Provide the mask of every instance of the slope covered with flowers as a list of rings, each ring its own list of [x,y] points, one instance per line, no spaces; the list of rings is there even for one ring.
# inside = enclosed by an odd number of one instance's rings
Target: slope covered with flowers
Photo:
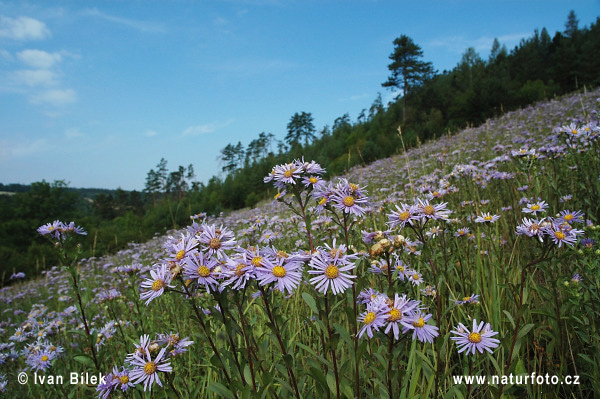
[[[45,278],[1,290],[0,391],[10,397],[195,397],[257,398],[316,397],[339,398],[591,397],[600,390],[599,293],[600,289],[598,231],[600,176],[598,92],[577,94],[529,107],[365,167],[354,168],[345,176],[326,181],[321,166],[304,158],[276,166],[261,184],[273,184],[279,191],[272,203],[217,218],[192,214],[190,226],[102,259],[78,259],[78,242],[86,239],[85,227],[55,221],[38,229],[59,252],[63,264],[45,272]],[[468,383],[457,376],[518,376],[522,378]],[[71,373],[103,374],[101,381],[69,383]],[[63,384],[35,383],[41,376],[52,377],[66,376]],[[30,379],[22,385],[20,372]]]

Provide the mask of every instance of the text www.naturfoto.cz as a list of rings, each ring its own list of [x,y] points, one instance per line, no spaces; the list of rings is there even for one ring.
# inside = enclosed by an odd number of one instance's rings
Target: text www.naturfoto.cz
[[[523,375],[514,375],[512,374],[500,376],[496,375],[489,376],[481,375],[463,375],[453,376],[453,381],[455,385],[464,384],[469,385],[476,384],[480,385],[487,384],[504,385],[508,384],[513,385],[558,385],[562,384],[571,385],[579,385],[579,375],[572,376],[568,375],[562,378],[556,375],[550,376],[549,374],[541,375],[536,375],[536,373],[531,374]]]

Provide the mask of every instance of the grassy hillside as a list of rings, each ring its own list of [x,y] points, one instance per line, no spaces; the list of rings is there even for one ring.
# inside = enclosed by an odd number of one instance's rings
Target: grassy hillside
[[[345,179],[320,184],[318,166],[307,162],[275,166],[264,189],[279,181],[278,200],[216,218],[195,215],[191,227],[128,248],[111,257],[78,259],[78,243],[86,244],[92,238],[58,226],[62,239],[52,238],[57,229],[42,230],[59,252],[63,265],[46,272],[44,278],[3,288],[0,292],[2,318],[0,346],[0,388],[7,397],[98,397],[354,398],[592,398],[600,392],[599,289],[600,132],[598,128],[599,91],[567,96],[506,114],[479,127],[440,138],[398,156],[351,169]],[[105,382],[70,381],[70,372],[111,375]],[[490,376],[490,380],[467,384],[462,376]],[[49,377],[65,376],[62,384],[49,384]]]

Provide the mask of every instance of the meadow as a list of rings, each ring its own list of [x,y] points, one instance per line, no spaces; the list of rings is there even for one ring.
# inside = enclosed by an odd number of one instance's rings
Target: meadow
[[[111,257],[80,259],[80,244],[90,239],[76,221],[54,221],[52,214],[39,230],[63,261],[36,280],[13,284],[0,290],[0,394],[9,397],[85,398],[361,398],[592,398],[600,396],[600,251],[599,240],[600,181],[600,90],[576,93],[505,114],[482,125],[447,136],[325,181],[321,166],[307,158],[276,166],[260,183],[279,190],[272,202],[215,218],[197,209],[187,228],[135,244]],[[463,376],[485,377],[468,384]]]

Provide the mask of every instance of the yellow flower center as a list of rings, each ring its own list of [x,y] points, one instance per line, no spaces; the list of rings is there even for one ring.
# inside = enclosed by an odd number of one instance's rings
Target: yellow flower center
[[[354,184],[355,183],[350,183],[349,186],[352,191],[357,191],[359,189],[358,185]]]
[[[559,240],[563,240],[567,237],[566,236],[563,232],[559,231],[556,231],[554,234],[555,237]]]
[[[420,279],[420,275],[418,274],[413,274],[412,278],[415,280],[419,280]]]
[[[284,172],[284,176],[285,178],[289,178],[292,177],[294,171],[293,169],[291,170],[287,170]]]
[[[404,221],[408,220],[410,216],[410,212],[406,211],[402,212],[398,215],[399,220]]]
[[[574,135],[577,135],[578,134],[578,130],[574,129],[570,132]]]
[[[388,321],[393,322],[400,320],[402,318],[402,314],[398,309],[394,308],[392,308],[388,314],[389,314]]]
[[[376,314],[373,312],[369,312],[365,315],[364,320],[364,324],[368,324],[366,325],[373,323],[376,317]]]
[[[316,184],[318,181],[319,180],[315,177],[311,177],[310,176],[309,181],[312,184]]]
[[[280,250],[276,252],[276,256],[279,258],[288,258],[288,254],[284,251]]]
[[[540,228],[541,227],[537,224],[534,223],[529,226],[529,231],[533,232],[537,232]]]
[[[46,361],[49,359],[47,355],[43,355],[41,358],[41,360],[45,362]]]
[[[241,263],[239,264],[238,264],[235,271],[235,275],[239,277],[243,275],[245,272],[243,270],[246,266],[245,264]]]
[[[153,291],[157,291],[163,288],[165,284],[163,279],[158,279],[154,281],[151,287],[151,288]]]
[[[539,210],[541,208],[540,205],[536,204],[532,206],[531,205],[531,209],[535,211]]]
[[[151,361],[152,362],[147,362],[144,367],[144,372],[146,375],[150,375],[156,372],[157,367],[156,363]]]
[[[427,215],[432,215],[436,212],[435,211],[434,207],[430,205],[426,205],[423,209],[423,213]]]
[[[564,220],[566,221],[570,221],[575,217],[571,214],[567,214],[564,216]]]
[[[413,326],[419,328],[420,328],[424,327],[425,323],[424,319],[421,316],[417,321],[413,322]]]
[[[129,381],[129,377],[126,375],[119,377],[119,380],[122,385],[123,384],[127,384]]]
[[[210,272],[209,268],[204,265],[202,265],[198,267],[197,272],[200,277],[208,277],[210,274]]]
[[[339,271],[338,267],[332,264],[328,266],[325,271],[325,274],[327,278],[332,279],[337,278],[339,275]]]
[[[488,215],[484,217],[484,220],[489,221],[490,221],[494,218],[490,215]]]
[[[272,272],[275,277],[281,278],[286,276],[286,270],[281,266],[275,266]]]
[[[468,338],[469,342],[474,343],[480,343],[482,339],[482,335],[476,332],[473,332],[469,334]]]
[[[352,196],[346,196],[343,200],[343,204],[348,207],[349,207],[353,206],[355,202],[355,198]]]
[[[209,247],[214,250],[219,249],[221,246],[221,242],[217,237],[210,239],[209,243]]]
[[[274,199],[278,199],[282,194],[283,193],[279,192],[274,196]]]
[[[327,202],[327,198],[325,197],[321,199],[318,204],[322,206],[323,205]]]
[[[262,261],[262,257],[258,256],[252,259],[251,263],[254,267],[258,267],[260,266]]]
[[[470,300],[472,298],[470,297],[463,297],[463,299],[461,300],[465,301],[465,302]]]
[[[178,260],[178,261],[182,259],[185,255],[185,251],[183,250],[181,250],[177,252],[176,256],[176,260]]]

